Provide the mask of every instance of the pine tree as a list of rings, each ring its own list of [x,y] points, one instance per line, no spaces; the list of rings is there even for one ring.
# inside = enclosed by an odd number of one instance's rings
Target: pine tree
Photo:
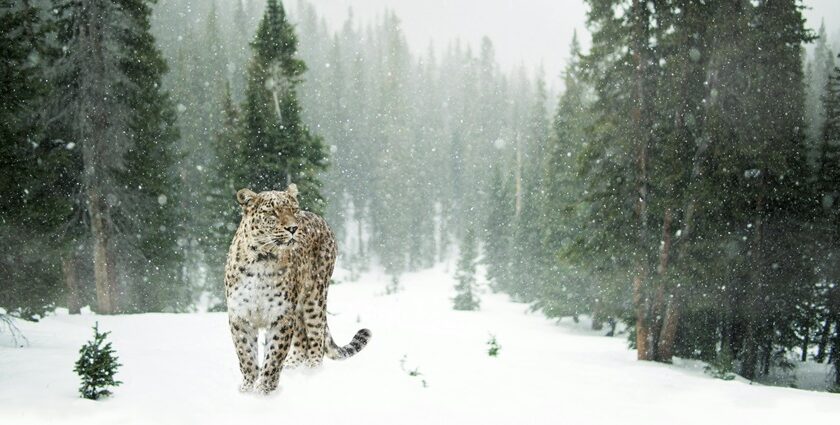
[[[275,0],[269,0],[252,45],[254,56],[249,66],[246,98],[243,108],[243,122],[246,145],[238,152],[236,187],[248,187],[257,191],[281,188],[292,182],[296,183],[301,193],[300,200],[302,208],[319,213],[323,212],[324,204],[320,191],[321,184],[317,175],[327,167],[327,159],[325,149],[320,137],[313,135],[301,119],[301,109],[297,97],[297,88],[306,69],[305,63],[297,58],[297,39],[293,27],[288,21],[282,5]]]
[[[510,221],[514,214],[513,198],[510,189],[499,164],[494,167],[494,173],[490,190],[490,197],[486,210],[488,214],[484,228],[483,240],[485,249],[485,253],[483,261],[487,267],[487,278],[492,289],[496,291],[506,291],[516,296],[515,287],[511,279],[511,256],[512,230]]]
[[[56,0],[54,9],[57,16],[57,40],[63,45],[62,54],[54,68],[56,85],[60,88],[51,101],[51,119],[70,142],[81,148],[81,183],[74,202],[84,211],[71,219],[88,226],[93,246],[93,260],[98,312],[113,313],[121,309],[158,309],[162,305],[155,300],[165,299],[169,305],[183,301],[182,297],[169,298],[170,293],[163,293],[141,306],[120,298],[117,264],[130,270],[163,271],[152,275],[149,282],[136,281],[124,282],[132,291],[147,292],[148,285],[157,285],[156,294],[163,283],[178,290],[183,288],[174,272],[179,257],[174,245],[175,227],[180,224],[176,209],[166,205],[179,192],[169,174],[174,158],[171,147],[179,135],[174,128],[174,110],[161,86],[161,77],[167,68],[150,34],[149,18],[151,11],[146,0],[114,1],[80,1]]]
[[[767,372],[778,349],[787,350],[799,343],[800,309],[812,295],[810,255],[790,258],[790,247],[803,245],[814,213],[805,164],[801,45],[810,39],[797,1],[719,2],[630,2],[619,17],[614,12],[620,1],[591,0],[590,22],[595,28],[592,51],[584,59],[587,79],[595,89],[592,130],[578,158],[585,184],[583,202],[586,213],[575,248],[589,270],[596,271],[608,287],[599,289],[599,298],[632,287],[634,345],[641,360],[669,361],[674,352],[714,360],[719,344],[728,347],[739,362],[744,376]],[[725,245],[728,255],[711,255]]]
[[[809,72],[807,74],[808,79],[806,103],[807,109],[807,114],[809,118],[808,125],[808,136],[811,141],[816,141],[820,139],[822,127],[825,119],[825,111],[823,108],[822,98],[825,94],[826,84],[834,67],[834,59],[835,57],[830,48],[824,22],[822,21],[816,37],[813,53],[813,58],[807,62]]]
[[[94,327],[94,339],[86,343],[80,350],[80,357],[75,364],[74,371],[80,376],[82,381],[79,391],[83,398],[94,400],[111,395],[110,387],[118,386],[123,383],[114,379],[120,365],[110,342],[105,341],[110,332],[99,333],[98,322]]]
[[[523,120],[526,126],[521,145],[517,147],[516,157],[521,183],[521,192],[519,196],[520,209],[515,218],[512,249],[513,275],[517,277],[517,288],[522,300],[530,302],[534,300],[544,277],[547,261],[542,254],[545,252],[541,235],[540,220],[546,195],[540,159],[544,158],[548,141],[548,113],[546,107],[547,95],[543,78],[538,76],[536,83],[535,97],[527,113],[527,119]]]
[[[749,273],[743,292],[747,302],[745,307],[743,345],[738,355],[742,359],[740,374],[752,380],[758,372],[767,374],[775,345],[786,349],[796,345],[791,321],[778,319],[791,316],[796,305],[803,302],[807,292],[803,281],[812,279],[812,267],[803,257],[791,258],[787,253],[787,247],[802,244],[807,231],[800,225],[810,220],[813,203],[809,201],[806,191],[807,170],[805,160],[806,144],[804,130],[804,78],[801,63],[801,45],[813,39],[805,27],[800,4],[796,0],[758,2],[753,10],[750,24],[759,27],[751,35],[749,79],[752,86],[762,88],[745,97],[744,118],[751,117],[747,125],[741,124],[741,131],[748,131],[730,156],[735,170],[746,170],[745,177],[737,191],[742,198],[730,212],[741,212],[752,226],[748,232]],[[780,81],[793,81],[794,85],[779,84]]]
[[[232,235],[238,224],[241,209],[232,199],[236,189],[238,159],[245,148],[241,112],[232,99],[232,91],[230,84],[226,84],[222,97],[223,123],[214,138],[213,153],[217,159],[208,169],[209,182],[208,186],[212,188],[206,196],[206,203],[215,216],[204,229],[205,235],[205,263],[208,270],[206,285],[203,289],[214,297],[214,309],[220,309],[224,304],[224,295],[223,272],[226,255]]]
[[[657,212],[651,203],[655,182],[651,178],[651,168],[654,163],[656,132],[656,103],[661,63],[655,42],[663,28],[656,26],[663,11],[659,4],[635,0],[628,4],[623,15],[616,18],[613,12],[620,2],[611,0],[590,0],[589,22],[598,29],[592,33],[592,47],[584,62],[588,71],[587,77],[597,96],[593,109],[596,118],[590,143],[581,154],[586,195],[590,216],[583,231],[588,236],[582,247],[590,258],[611,258],[607,275],[615,274],[626,279],[632,275],[635,346],[640,360],[652,360],[652,319],[658,316],[653,311],[653,290],[651,282],[658,236],[655,230]]]
[[[76,165],[79,156],[75,145],[50,132],[43,110],[52,88],[48,72],[56,53],[49,42],[50,24],[45,12],[28,1],[0,1],[0,58],[0,94],[4,100],[0,104],[0,167],[3,171],[0,179],[0,229],[0,245],[8,247],[0,257],[0,279],[7,283],[0,287],[0,299],[4,308],[27,320],[36,318],[51,306],[60,302],[60,257],[70,256],[69,242],[77,235],[77,228],[61,225],[78,210],[69,195],[74,193],[80,169]]]
[[[828,357],[834,366],[835,387],[840,390],[840,283],[840,272],[833,264],[840,253],[839,237],[837,227],[840,223],[840,210],[838,184],[840,184],[840,113],[840,67],[835,67],[828,78],[822,100],[825,115],[822,127],[818,161],[819,169],[817,184],[819,200],[823,210],[821,215],[822,221],[828,231],[823,231],[822,250],[826,253],[820,274],[827,284],[819,286],[819,310],[818,319],[819,324],[817,361],[821,362]]]
[[[209,3],[209,9],[202,26],[193,29],[179,49],[179,58],[173,77],[173,97],[178,101],[179,125],[182,136],[178,144],[179,159],[176,164],[176,173],[181,185],[195,189],[180,194],[177,200],[179,209],[191,211],[186,217],[180,239],[186,269],[204,271],[204,273],[190,273],[187,283],[192,292],[220,292],[211,290],[220,286],[221,273],[214,266],[218,264],[220,250],[226,249],[228,241],[223,241],[221,248],[211,234],[213,226],[219,221],[220,210],[214,202],[218,186],[211,184],[217,176],[212,175],[212,171],[222,160],[214,151],[214,140],[224,121],[221,98],[228,85],[228,52],[220,24],[216,1]],[[228,203],[224,206],[230,208],[230,198],[226,196]]]
[[[475,232],[469,227],[465,234],[460,247],[460,255],[457,267],[456,276],[457,283],[455,287],[457,294],[453,300],[453,306],[455,310],[478,310],[480,303],[476,293],[476,273],[477,251]]]
[[[174,106],[168,94],[160,89],[163,76],[167,69],[165,61],[155,46],[154,38],[149,34],[151,8],[144,0],[124,4],[126,15],[136,24],[136,33],[124,40],[124,48],[132,54],[121,62],[122,71],[133,86],[124,93],[126,105],[133,111],[128,127],[132,136],[132,144],[125,154],[123,167],[118,174],[117,181],[126,188],[135,188],[125,202],[132,206],[120,211],[115,218],[125,230],[125,242],[135,248],[130,267],[132,275],[143,277],[127,282],[132,297],[127,308],[136,311],[185,310],[191,298],[185,277],[181,271],[183,247],[178,245],[178,237],[184,237],[183,226],[186,216],[185,212],[177,207],[181,198],[186,196],[171,171],[179,158],[175,155],[174,146],[179,137]]]
[[[542,164],[544,201],[539,207],[538,232],[542,247],[536,255],[544,262],[535,306],[551,317],[571,316],[575,318],[582,314],[592,312],[594,324],[607,315],[606,293],[599,291],[604,282],[603,275],[596,279],[589,280],[583,271],[589,267],[579,267],[594,258],[577,258],[575,245],[582,236],[580,232],[582,210],[580,201],[583,191],[583,183],[578,179],[576,161],[582,150],[589,116],[590,90],[584,82],[580,61],[581,51],[576,32],[570,46],[570,55],[563,77],[565,90],[558,102]]]

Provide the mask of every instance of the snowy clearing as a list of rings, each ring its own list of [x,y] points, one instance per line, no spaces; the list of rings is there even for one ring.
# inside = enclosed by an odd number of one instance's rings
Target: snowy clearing
[[[338,343],[346,343],[357,329],[365,325],[373,331],[372,343],[357,356],[341,363],[327,360],[321,370],[283,372],[280,391],[270,397],[238,393],[239,373],[224,314],[152,314],[117,316],[51,316],[38,323],[18,322],[31,344],[24,348],[12,348],[7,331],[0,335],[0,424],[209,424],[248,423],[261,419],[279,423],[450,424],[645,423],[693,424],[761,422],[787,424],[795,420],[811,422],[840,418],[839,395],[712,379],[698,367],[678,367],[635,361],[635,351],[628,350],[625,335],[609,338],[587,331],[583,324],[557,323],[526,311],[528,306],[509,302],[506,295],[483,294],[480,312],[458,312],[451,309],[452,270],[439,266],[431,270],[403,275],[401,293],[384,296],[387,276],[366,274],[360,282],[334,285],[331,289],[329,322]],[[108,332],[123,366],[117,377],[125,383],[115,389],[115,396],[98,402],[78,398],[78,377],[71,371],[80,346],[91,337],[95,320]],[[499,358],[487,356],[487,341],[493,333],[501,346]],[[416,369],[420,376],[408,375]]]

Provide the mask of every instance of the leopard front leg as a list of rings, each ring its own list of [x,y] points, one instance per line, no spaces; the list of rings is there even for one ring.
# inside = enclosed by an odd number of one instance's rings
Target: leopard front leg
[[[305,362],[306,358],[307,342],[306,331],[304,325],[303,317],[300,312],[295,312],[294,334],[289,354],[283,364],[284,369],[292,369],[296,368]]]
[[[292,311],[281,317],[272,323],[270,327],[266,329],[265,338],[265,359],[260,374],[260,378],[258,389],[262,394],[267,394],[275,390],[278,385],[280,373],[283,367],[283,363],[288,353],[291,344],[295,322]]]
[[[240,391],[244,392],[252,390],[257,378],[259,366],[257,359],[257,348],[258,330],[245,320],[238,318],[230,317],[229,321],[232,337],[238,358],[243,379],[240,387]]]

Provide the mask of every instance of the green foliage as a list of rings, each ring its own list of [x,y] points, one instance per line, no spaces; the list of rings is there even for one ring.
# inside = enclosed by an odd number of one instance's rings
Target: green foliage
[[[54,282],[61,280],[57,258],[76,229],[62,225],[77,213],[77,208],[70,196],[77,181],[76,174],[66,172],[65,166],[77,162],[78,149],[52,134],[46,124],[44,108],[52,88],[47,76],[56,52],[48,42],[51,27],[45,13],[32,3],[3,0],[0,4],[0,58],[0,94],[3,100],[0,105],[0,166],[3,170],[0,181],[0,245],[7,248],[0,253],[0,301],[3,308],[26,320],[33,320],[53,306],[59,299],[62,290]]]
[[[270,0],[252,45],[254,56],[248,68],[246,99],[243,106],[243,143],[235,153],[235,167],[233,171],[235,187],[248,187],[255,191],[283,189],[292,181],[299,187],[301,208],[318,213],[323,213],[324,203],[320,190],[321,184],[317,174],[327,168],[327,154],[321,138],[312,134],[302,119],[302,110],[297,97],[297,87],[306,68],[304,62],[297,58],[297,39],[292,24],[288,22],[283,6],[275,0]]]
[[[490,188],[490,199],[488,203],[488,215],[483,237],[485,250],[483,262],[487,265],[487,277],[491,288],[496,291],[506,291],[514,293],[515,289],[511,274],[511,264],[512,258],[510,254],[511,244],[511,222],[514,217],[514,209],[513,198],[509,183],[498,164],[495,168]]]
[[[487,342],[488,350],[488,355],[491,357],[497,357],[500,351],[501,347],[502,346],[497,343],[496,336],[491,334],[490,338]]]
[[[725,347],[719,351],[715,359],[710,364],[705,367],[706,372],[715,378],[725,380],[727,381],[735,379],[736,376],[734,372],[734,357],[730,349]]]
[[[455,288],[457,293],[453,300],[453,308],[456,310],[475,310],[479,309],[480,303],[476,293],[476,273],[477,251],[475,232],[470,228],[466,232],[460,247],[460,256],[455,277],[457,281]]]
[[[168,93],[161,89],[163,75],[169,70],[149,31],[152,8],[144,0],[125,3],[126,12],[138,28],[137,32],[125,38],[123,48],[133,53],[121,61],[122,71],[131,84],[123,93],[124,101],[132,113],[128,128],[132,136],[132,146],[125,155],[123,168],[119,170],[116,181],[125,187],[135,189],[126,198],[126,208],[118,210],[118,215],[113,219],[120,223],[125,236],[122,242],[133,249],[126,251],[134,254],[125,259],[133,277],[127,286],[130,292],[123,308],[127,311],[184,311],[192,298],[185,278],[182,274],[183,250],[178,244],[178,238],[187,236],[181,230],[187,215],[182,202],[182,188],[172,170],[179,158],[175,151],[175,145],[179,138],[174,105]]]
[[[236,171],[238,164],[238,154],[244,147],[244,141],[241,112],[234,102],[229,84],[226,83],[222,98],[223,123],[214,138],[212,147],[216,160],[208,166],[207,173],[210,190],[206,193],[204,201],[211,213],[201,229],[203,236],[203,263],[208,269],[206,286],[202,289],[213,296],[217,306],[223,305],[224,295],[223,272],[227,254],[232,236],[239,224],[241,208],[235,201],[234,195],[237,191]]]
[[[109,388],[118,386],[123,382],[113,379],[120,365],[110,342],[105,341],[110,332],[99,333],[98,322],[94,327],[94,338],[86,343],[80,350],[80,357],[75,364],[74,370],[81,378],[82,382],[79,390],[82,397],[87,399],[96,400],[102,397],[111,395]]]

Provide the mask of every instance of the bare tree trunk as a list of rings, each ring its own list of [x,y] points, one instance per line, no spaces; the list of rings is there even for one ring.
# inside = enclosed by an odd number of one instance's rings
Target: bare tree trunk
[[[810,340],[810,329],[806,329],[805,334],[803,338],[802,345],[801,362],[806,362],[807,360],[808,349],[811,341]]]
[[[669,207],[665,212],[663,223],[663,240],[658,269],[660,283],[657,296],[660,300],[655,314],[659,321],[655,360],[662,362],[670,363],[673,355],[673,348],[676,336],[680,307],[678,294],[672,293],[665,307],[665,280],[669,270],[670,257],[672,246],[671,226],[672,222],[672,212]]]
[[[358,253],[360,258],[364,258],[365,254],[363,235],[363,227],[364,223],[360,212],[356,214],[358,219],[357,235],[358,239]]]
[[[659,339],[659,343],[657,347],[657,359],[662,362],[669,363],[672,361],[674,345],[675,345],[681,309],[681,298],[675,293],[668,304],[665,314],[664,320]]]
[[[649,341],[649,331],[647,317],[647,301],[644,293],[643,283],[645,279],[644,270],[637,270],[637,274],[634,278],[633,285],[633,298],[636,316],[636,326],[635,324],[637,360],[651,360],[650,356]]]
[[[599,331],[603,329],[603,319],[604,321],[602,310],[601,303],[599,299],[595,301],[592,313],[592,317],[591,330]]]
[[[763,250],[765,211],[765,197],[766,184],[764,180],[765,170],[761,170],[759,177],[759,188],[756,200],[755,232],[751,249],[751,268],[750,291],[747,302],[746,338],[744,348],[744,354],[740,374],[750,380],[754,379],[758,361],[759,339],[758,330],[759,325],[757,318],[762,303],[761,299],[764,285],[763,262]]]
[[[640,0],[633,0],[632,11],[636,27],[633,44],[636,69],[636,106],[631,113],[638,139],[636,158],[636,197],[637,247],[639,256],[636,261],[636,275],[633,282],[633,296],[636,314],[636,329],[637,359],[642,360],[652,360],[653,355],[650,325],[650,303],[647,285],[648,276],[647,242],[648,244],[647,228],[648,176],[647,172],[648,158],[648,150],[650,138],[647,120],[648,116],[647,96],[645,83],[648,57],[647,52],[649,25],[646,5]]]
[[[104,314],[114,314],[114,302],[113,297],[114,291],[111,285],[113,281],[112,275],[113,265],[109,264],[111,259],[109,252],[109,233],[107,214],[104,202],[95,190],[89,190],[89,205],[91,220],[91,228],[93,239],[93,253],[94,277],[97,299],[97,313]]]
[[[832,323],[832,319],[830,315],[826,319],[821,330],[820,334],[820,338],[818,342],[818,350],[815,359],[819,364],[825,361],[826,357]]]
[[[80,116],[77,124],[82,142],[83,178],[93,246],[94,277],[97,297],[97,313],[110,314],[115,312],[115,292],[114,256],[110,252],[113,247],[112,237],[114,232],[109,205],[106,201],[106,192],[102,189],[108,187],[110,164],[106,155],[106,145],[117,142],[110,137],[116,133],[108,131],[114,123],[111,99],[113,89],[106,57],[107,51],[104,38],[107,26],[106,7],[104,3],[92,0],[84,0],[82,4],[82,13],[78,18],[77,49],[82,63],[77,104]]]
[[[765,376],[769,374],[769,372],[772,360],[772,340],[768,339],[765,343],[764,350],[762,373]]]
[[[671,247],[671,235],[672,213],[671,208],[666,208],[663,219],[662,234],[662,245],[660,250],[659,263],[657,267],[656,285],[653,304],[650,315],[651,317],[651,345],[649,348],[652,352],[651,356],[653,360],[659,360],[659,348],[663,323],[664,313],[666,303],[665,296],[665,286],[669,263]]]
[[[62,258],[62,269],[67,293],[66,294],[66,300],[68,309],[70,314],[79,314],[81,306],[80,301],[77,270],[76,264],[77,260],[75,252],[71,252]]]
[[[522,191],[522,166],[521,143],[520,138],[517,134],[516,139],[516,157],[515,180],[515,216],[519,218],[522,208],[522,200],[523,196]]]

